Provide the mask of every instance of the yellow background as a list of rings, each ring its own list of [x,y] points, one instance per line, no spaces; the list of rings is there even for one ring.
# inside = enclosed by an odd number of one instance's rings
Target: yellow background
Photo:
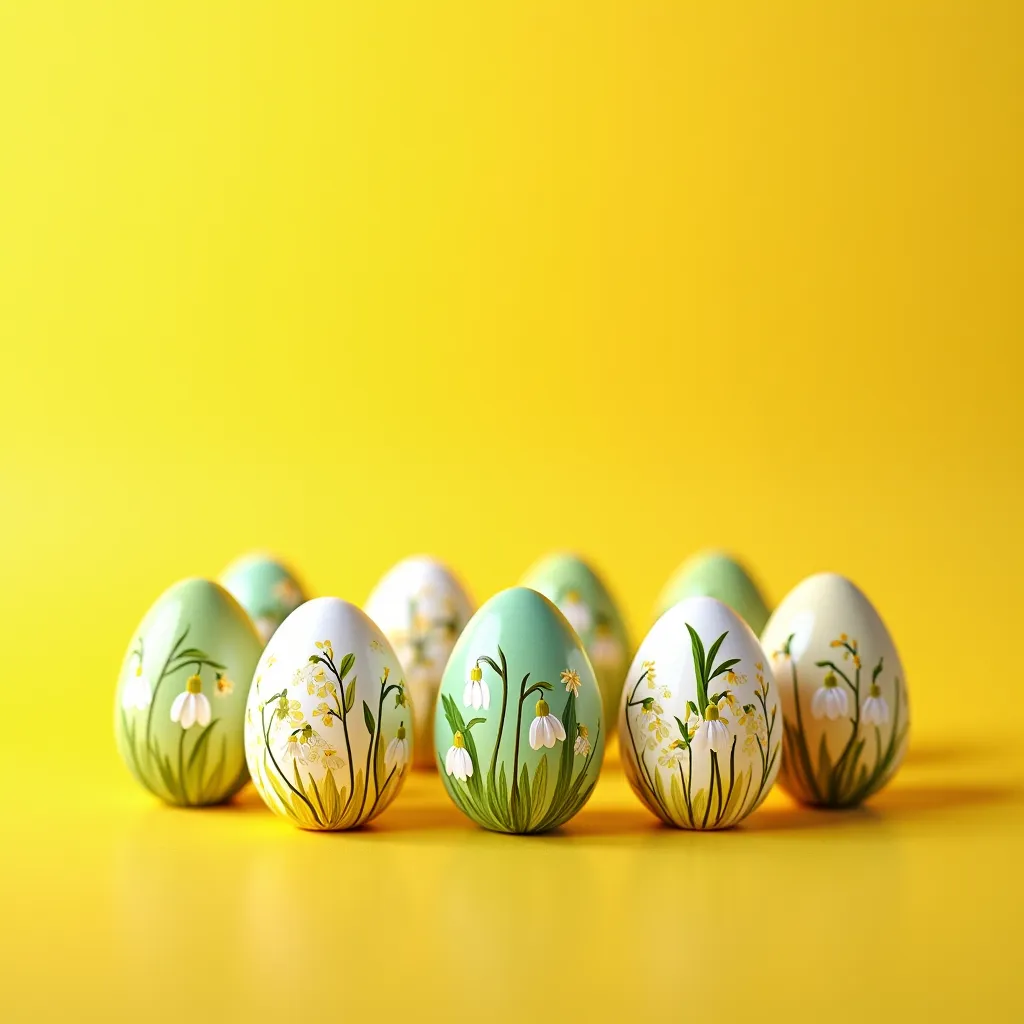
[[[473,1019],[649,1020],[759,1018],[1020,1017],[1022,782],[1019,729],[1024,418],[1021,411],[1022,9],[1018,3],[251,3],[15,2],[0,7],[0,532],[4,710],[0,738],[0,1017],[304,1020]],[[827,567],[854,577],[880,608],[906,661],[915,718],[909,759],[897,782],[862,812],[805,812],[779,793],[738,831],[696,836],[657,828],[613,769],[564,835],[526,840],[483,834],[459,818],[432,777],[417,777],[379,824],[361,835],[308,836],[271,817],[250,795],[234,808],[190,813],[155,806],[116,760],[110,726],[113,681],[134,625],[164,586],[187,574],[215,574],[239,551],[269,546],[291,560],[314,591],[360,600],[394,560],[421,549],[448,559],[482,601],[549,548],[576,547],[604,569],[639,640],[660,585],[684,555],[713,542],[747,557],[775,601],[807,574]]]

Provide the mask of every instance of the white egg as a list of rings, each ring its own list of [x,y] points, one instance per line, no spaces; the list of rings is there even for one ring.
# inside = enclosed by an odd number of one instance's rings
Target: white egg
[[[620,749],[628,781],[647,807],[669,824],[688,829],[718,829],[734,825],[751,813],[765,799],[779,771],[783,726],[774,679],[755,635],[737,613],[713,597],[690,597],[673,606],[660,617],[641,644],[627,676],[619,712]]]
[[[909,723],[909,710],[904,672],[890,634],[869,600],[853,583],[839,575],[828,573],[808,577],[784,598],[768,622],[762,640],[778,679],[785,724],[785,754],[779,784],[799,799],[810,804],[837,807],[856,805],[886,784],[899,767],[905,753]]]
[[[423,767],[434,767],[432,727],[432,715],[444,670],[456,641],[473,613],[473,604],[460,582],[444,564],[425,556],[407,558],[396,565],[380,580],[365,604],[365,611],[381,628],[392,644],[405,672],[405,677],[414,705],[419,711],[416,721],[416,765]]]
[[[289,615],[274,634],[259,660],[248,699],[245,722],[245,755],[254,784],[269,807],[303,828],[318,830],[348,829],[364,824],[383,811],[399,792],[411,763],[413,714],[399,661],[382,631],[357,607],[338,598],[326,597],[306,602]]]

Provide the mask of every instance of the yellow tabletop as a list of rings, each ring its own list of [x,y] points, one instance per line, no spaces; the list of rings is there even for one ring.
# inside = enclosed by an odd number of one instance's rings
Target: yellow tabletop
[[[432,772],[415,773],[390,811],[359,833],[306,834],[268,812],[250,786],[227,808],[188,811],[164,806],[137,789],[115,765],[111,777],[68,778],[61,812],[26,801],[4,811],[19,826],[7,836],[1,890],[6,936],[4,1001],[18,1020],[67,1013],[71,1019],[282,1020],[311,1004],[336,1019],[675,1019],[685,1008],[709,1020],[736,1020],[741,1012],[772,1020],[915,1019],[969,1014],[978,1004],[978,976],[989,965],[980,999],[989,1019],[1015,1020],[1024,1004],[1012,966],[1018,957],[1023,790],[1020,764],[974,747],[920,740],[894,784],[859,811],[816,811],[797,806],[778,791],[742,826],[723,833],[688,833],[665,828],[637,803],[615,762],[609,764],[590,804],[559,833],[528,838],[487,833],[461,817]]]

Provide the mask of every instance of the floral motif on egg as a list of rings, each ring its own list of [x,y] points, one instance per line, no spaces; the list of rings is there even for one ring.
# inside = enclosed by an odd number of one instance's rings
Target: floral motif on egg
[[[389,638],[404,669],[411,678],[431,679],[439,675],[443,670],[452,646],[460,631],[459,615],[451,598],[445,595],[439,603],[436,598],[435,588],[427,585],[409,599],[408,626],[391,630]]]
[[[599,743],[600,722],[593,726],[577,721],[576,706],[581,684],[579,673],[569,667],[562,671],[557,685],[544,680],[530,682],[531,672],[526,672],[516,691],[510,666],[500,645],[495,659],[485,653],[475,658],[463,691],[463,710],[484,713],[466,720],[457,702],[447,694],[442,696],[443,713],[453,736],[444,760],[446,787],[460,810],[489,829],[510,832],[540,832],[554,827],[571,817],[586,802],[596,781],[596,774],[587,786],[588,774]],[[505,762],[498,763],[503,732],[513,724],[507,720],[510,693],[515,716],[511,781],[506,775]],[[478,750],[471,731],[497,713],[498,721],[496,738],[490,753]],[[528,743],[532,751],[544,751],[531,776],[528,764],[520,764],[520,743]],[[564,693],[564,704],[556,708]],[[485,670],[493,675],[488,681]]]
[[[882,786],[897,764],[909,726],[905,712],[901,721],[901,687],[899,677],[893,676],[893,708],[889,706],[879,683],[885,669],[882,656],[872,668],[871,683],[863,685],[861,653],[857,639],[843,632],[829,642],[843,665],[831,658],[813,662],[820,673],[817,678],[800,680],[790,649],[795,633],[771,656],[777,672],[789,672],[793,687],[793,717],[784,721],[787,753],[781,768],[784,784],[806,802],[834,807],[854,806]],[[809,750],[803,722],[808,715],[815,720],[849,720],[850,732],[838,756],[833,762],[824,731],[817,752]]]
[[[616,636],[610,621],[605,617],[596,613],[577,590],[568,590],[562,594],[555,603],[582,641],[595,667],[602,668],[613,668],[618,666],[623,656],[622,646]]]
[[[200,805],[212,802],[237,789],[240,780],[224,779],[225,757],[215,757],[211,766],[208,759],[211,737],[215,737],[220,720],[217,716],[217,702],[233,693],[234,685],[225,673],[225,665],[198,647],[185,646],[191,627],[185,627],[161,664],[151,664],[147,658],[143,636],[138,637],[128,656],[128,678],[122,689],[120,714],[126,753],[137,777],[153,793],[182,805]],[[166,749],[161,745],[160,730],[154,732],[155,699],[171,676],[192,669],[170,706],[169,719],[181,729],[174,731],[175,740]]]
[[[356,684],[356,655],[350,652],[337,659],[330,639],[316,641],[306,664],[295,670],[288,685],[259,701],[248,719],[255,729],[257,783],[263,792],[276,796],[280,809],[300,827],[325,830],[353,828],[371,819],[393,799],[407,770],[409,750],[404,719],[391,736],[383,735],[384,704],[393,695],[395,708],[408,707],[404,681],[391,681],[387,666],[380,675],[376,710],[364,700],[361,715],[355,712]],[[365,729],[369,739],[365,759],[353,755],[354,729]],[[300,702],[290,695],[297,691],[320,701],[313,707],[311,723],[306,717]],[[254,683],[258,692],[264,681],[258,676]]]
[[[714,662],[729,632],[723,632],[707,650],[696,630],[688,623],[697,688],[697,701],[687,701],[683,715],[667,721],[661,701],[671,699],[671,689],[658,683],[656,662],[644,660],[638,680],[626,692],[624,713],[632,756],[624,758],[627,777],[638,796],[655,813],[669,824],[692,829],[726,828],[740,821],[760,803],[774,780],[773,770],[780,753],[781,737],[776,728],[778,706],[762,662],[754,663],[754,702],[741,705],[736,692],[749,684],[739,657]],[[736,751],[745,755],[740,761],[758,759],[745,769],[736,767]],[[709,782],[695,792],[694,769]]]

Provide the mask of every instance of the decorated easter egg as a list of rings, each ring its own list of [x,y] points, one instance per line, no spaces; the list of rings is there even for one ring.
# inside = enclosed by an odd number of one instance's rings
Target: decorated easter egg
[[[760,634],[769,616],[769,610],[757,585],[744,567],[730,555],[720,552],[702,552],[688,559],[671,577],[660,594],[656,606],[656,615],[660,616],[673,605],[690,597],[705,596],[716,598],[726,604],[739,614],[756,634]]]
[[[762,637],[762,646],[771,659],[778,682],[785,723],[785,751],[780,782],[786,790],[805,803],[833,807],[854,806],[882,788],[895,774],[905,754],[909,724],[909,708],[904,672],[891,636],[870,601],[850,580],[828,572],[807,578],[788,594],[773,614]]]
[[[640,646],[626,679],[619,716],[620,749],[627,779],[644,804],[666,823],[688,829],[721,829],[737,824],[763,802],[779,773],[783,722],[774,678],[756,637],[741,617],[723,603],[710,597],[692,597],[673,606],[658,619]]]
[[[570,554],[553,554],[535,564],[521,580],[521,585],[535,589],[555,603],[579,636],[594,668],[602,695],[604,722],[615,722],[623,679],[630,653],[627,632],[619,611],[605,584],[593,569],[578,557]]]
[[[302,604],[279,627],[258,660],[245,714],[245,753],[255,786],[269,807],[303,829],[336,830],[359,827],[380,814],[397,795],[406,777],[413,747],[412,712],[399,661],[382,631],[356,606],[335,597],[321,597]]]
[[[488,829],[514,833],[540,832],[560,826],[574,816],[589,798],[600,772],[605,740],[600,693],[592,666],[575,631],[550,600],[530,588],[516,587],[495,595],[472,617],[455,646],[443,677],[434,723],[435,750],[444,785],[451,799],[467,816]]]
[[[237,601],[218,584],[204,579],[187,579],[172,586],[155,602],[134,633],[120,673],[115,700],[115,732],[119,753],[139,783],[169,803],[194,806],[220,803],[230,798],[247,780],[242,730],[248,685],[263,646],[253,624]]]
[[[239,558],[225,569],[219,580],[249,614],[265,644],[288,615],[306,599],[301,586],[291,571],[278,560],[268,555],[252,554]]]
[[[388,637],[404,669],[405,679],[413,704],[418,710],[416,721],[416,766],[433,768],[433,712],[443,672],[456,640],[472,614],[472,602],[460,582],[446,566],[431,558],[420,556],[406,559],[395,566],[380,580],[364,606],[366,612]]]

